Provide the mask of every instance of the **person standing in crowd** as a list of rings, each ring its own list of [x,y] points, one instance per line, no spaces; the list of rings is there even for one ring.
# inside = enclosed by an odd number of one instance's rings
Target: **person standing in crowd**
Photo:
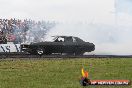
[[[23,43],[27,41],[26,38],[27,35],[28,37],[28,39],[37,39],[34,41],[41,41],[40,39],[44,37],[46,34],[47,31],[48,33],[48,30],[55,26],[55,23],[53,22],[49,23],[51,22],[39,21],[37,22],[33,20],[29,19],[29,20],[26,19],[22,20],[13,18],[15,19],[10,18],[12,19],[0,19],[0,43],[6,43],[7,41],[10,42],[19,43]],[[32,33],[26,33],[30,31]]]
[[[0,28],[0,44],[6,44],[7,42],[7,40],[3,33],[3,32]]]

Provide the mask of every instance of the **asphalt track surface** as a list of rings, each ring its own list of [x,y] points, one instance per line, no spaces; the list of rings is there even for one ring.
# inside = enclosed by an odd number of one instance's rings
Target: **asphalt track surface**
[[[62,55],[58,54],[46,55],[41,55],[43,56],[37,55],[33,55],[22,53],[0,53],[0,59],[10,59],[8,58],[21,59],[21,58],[25,59],[23,58],[27,59],[25,58],[32,59],[32,58],[36,59],[34,58],[38,59],[51,58],[51,59],[58,58],[63,58],[61,59],[66,58],[74,58],[72,59],[77,58],[132,58],[132,55]]]

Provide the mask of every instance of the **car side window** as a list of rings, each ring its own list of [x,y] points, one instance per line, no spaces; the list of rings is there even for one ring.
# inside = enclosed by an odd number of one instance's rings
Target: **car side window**
[[[60,37],[59,37],[54,41],[57,42],[64,42],[64,38]]]
[[[72,39],[73,37],[73,42],[77,42],[75,38],[73,36]]]
[[[66,37],[65,40],[65,42],[73,42],[73,41],[72,37]]]

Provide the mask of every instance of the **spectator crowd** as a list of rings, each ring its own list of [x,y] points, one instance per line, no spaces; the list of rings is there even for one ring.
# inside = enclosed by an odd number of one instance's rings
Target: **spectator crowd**
[[[28,20],[26,19],[22,20],[13,18],[15,19],[10,18],[12,19],[0,19],[0,44],[1,44],[5,43],[4,44],[8,42],[20,43],[31,42],[36,42],[40,41],[41,38],[45,38],[44,37],[49,30],[55,26],[55,22],[43,21],[35,21],[30,19]]]

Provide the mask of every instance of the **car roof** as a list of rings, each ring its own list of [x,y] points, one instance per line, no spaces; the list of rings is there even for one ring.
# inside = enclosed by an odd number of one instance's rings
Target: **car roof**
[[[50,36],[53,37],[63,37],[61,38],[70,37],[75,37],[73,36],[63,36],[57,35],[55,36]]]
[[[73,36],[61,36],[55,35],[57,36],[51,36],[55,38],[52,40],[54,40],[59,37],[66,38],[67,38],[71,37],[76,39],[77,40],[79,41],[77,42],[85,42],[83,40],[77,37]]]

